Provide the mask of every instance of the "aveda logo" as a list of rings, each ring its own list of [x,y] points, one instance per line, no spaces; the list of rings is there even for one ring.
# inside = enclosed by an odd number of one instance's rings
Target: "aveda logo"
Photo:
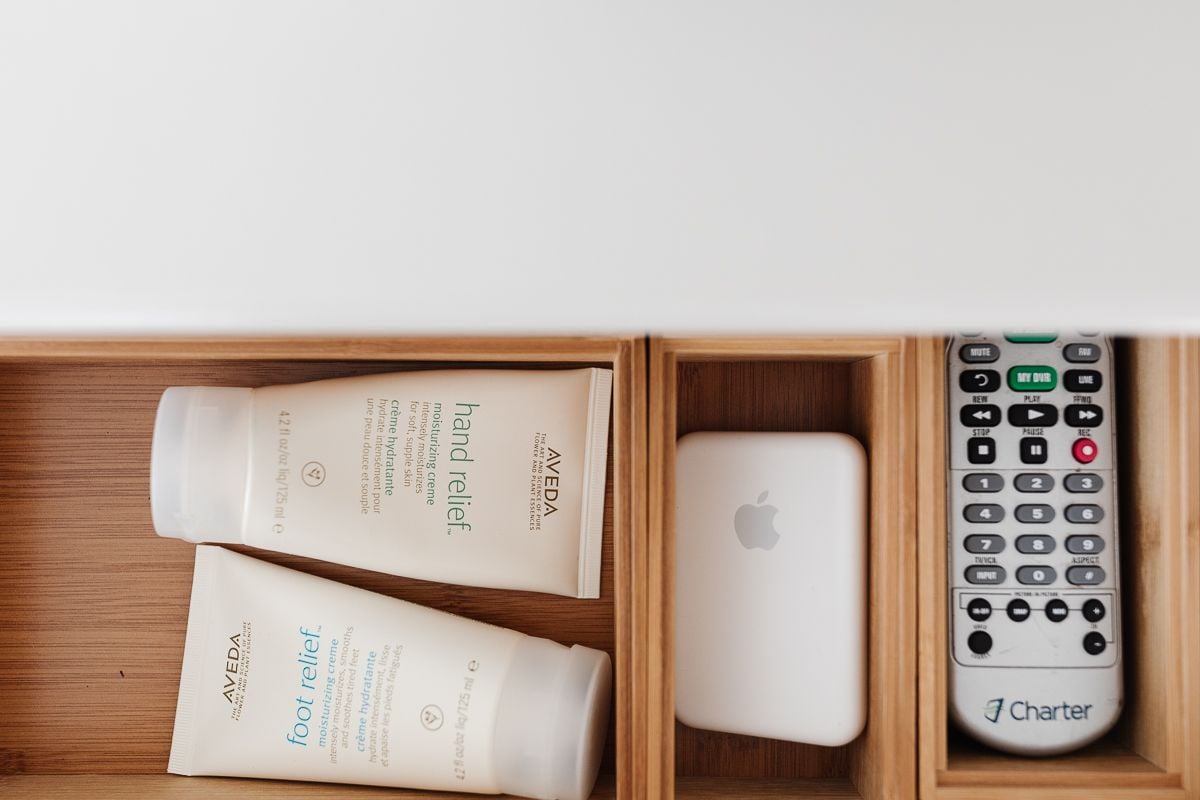
[[[234,704],[234,696],[241,657],[241,646],[240,642],[241,632],[229,637],[230,646],[225,655],[224,685],[222,694],[230,704]]]
[[[1039,705],[1029,700],[1017,700],[1009,704],[1007,717],[1016,722],[1046,722],[1087,720],[1092,706],[1088,704],[1078,705],[1065,701],[1052,705]],[[998,723],[1005,709],[1005,698],[995,698],[987,702],[984,708],[985,718],[994,723]]]
[[[561,454],[547,445],[548,452],[544,478],[544,489],[543,493],[546,507],[545,516],[553,514],[557,509],[555,505],[559,497],[560,475],[559,467],[561,460]]]

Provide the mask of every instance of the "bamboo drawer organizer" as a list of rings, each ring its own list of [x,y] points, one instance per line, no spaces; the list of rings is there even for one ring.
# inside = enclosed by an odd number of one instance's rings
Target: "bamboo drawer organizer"
[[[536,635],[602,648],[613,654],[616,679],[613,725],[596,797],[898,798],[1200,798],[1200,342],[1175,339],[1136,339],[1119,342],[1120,490],[1126,708],[1116,731],[1080,753],[1049,759],[1021,759],[974,746],[948,726],[945,703],[943,339],[906,337],[816,338],[473,337],[337,339],[0,340],[0,628],[7,638],[0,656],[0,682],[7,690],[0,744],[0,797],[451,797],[416,791],[166,775],[192,568],[193,546],[153,535],[148,498],[150,438],[158,395],[169,384],[264,385],[388,370],[442,366],[610,366],[615,375],[601,597],[592,601],[428,583],[259,551],[257,557]],[[870,454],[869,717],[864,734],[845,748],[822,748],[692,730],[675,723],[673,712],[673,449],[678,435],[699,430],[839,430],[858,437]]]
[[[148,498],[150,442],[158,394],[169,384],[254,386],[400,369],[439,366],[608,366],[614,370],[614,401],[610,439],[600,600],[587,600],[423,582],[250,549],[254,556],[369,589],[536,635],[604,649],[614,657],[615,710],[597,795],[635,797],[636,753],[643,748],[633,710],[645,706],[636,693],[641,682],[635,665],[637,605],[633,545],[642,540],[643,496],[645,377],[643,340],[627,338],[270,340],[59,342],[0,341],[0,625],[8,640],[0,658],[0,684],[6,688],[5,723],[0,726],[0,797],[435,797],[434,793],[233,779],[198,780],[166,775],[193,562],[193,545],[154,536]]]

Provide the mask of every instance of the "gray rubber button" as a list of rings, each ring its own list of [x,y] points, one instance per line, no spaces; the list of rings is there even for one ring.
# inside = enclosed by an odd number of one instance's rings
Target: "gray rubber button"
[[[1067,579],[1071,584],[1079,586],[1086,586],[1097,585],[1103,582],[1106,576],[1105,571],[1101,568],[1096,566],[1079,565],[1069,567],[1067,571]]]
[[[1099,361],[1101,354],[1100,347],[1092,343],[1072,343],[1066,345],[1063,349],[1063,356],[1068,362],[1077,363],[1093,363]]]
[[[965,476],[963,480],[963,487],[966,491],[976,493],[992,493],[1001,491],[1004,487],[1004,480],[1002,476],[996,473],[972,473]]]
[[[966,581],[973,584],[986,585],[994,585],[1002,583],[1006,577],[1006,572],[1003,567],[991,565],[973,565],[966,568],[965,575]]]
[[[1019,568],[1017,572],[1017,581],[1026,585],[1048,585],[1054,582],[1057,577],[1056,571],[1052,567],[1046,566],[1031,566],[1027,565]]]
[[[964,518],[969,522],[974,523],[997,523],[1003,520],[1005,516],[1005,512],[1002,506],[995,504],[970,504],[964,507],[963,514]]]
[[[1088,555],[1097,554],[1103,551],[1105,547],[1105,543],[1103,539],[1097,536],[1070,536],[1065,541],[1066,548],[1070,553]]]
[[[1000,553],[1005,549],[1006,543],[1003,537],[995,535],[972,535],[966,537],[964,541],[964,547],[968,552],[976,554],[989,554]]]
[[[1037,524],[1051,522],[1055,517],[1055,512],[1052,506],[1041,504],[1028,504],[1016,506],[1015,514],[1017,520],[1023,523]]]
[[[1077,493],[1095,493],[1100,491],[1104,487],[1104,482],[1101,476],[1091,473],[1072,473],[1064,477],[1064,486],[1068,492]]]
[[[971,363],[988,363],[995,362],[1000,357],[1000,350],[995,344],[987,343],[969,343],[962,346],[959,351],[960,357],[964,362]]]
[[[1044,535],[1028,535],[1017,537],[1015,544],[1017,549],[1020,553],[1027,554],[1047,554],[1053,552],[1056,547],[1056,543],[1053,537]]]
[[[1085,504],[1079,504],[1077,505],[1069,505],[1065,510],[1065,515],[1067,520],[1072,523],[1079,523],[1083,524],[1092,523],[1096,523],[1104,519],[1104,514],[1103,510],[1099,505]]]
[[[1054,477],[1044,473],[1023,473],[1016,476],[1014,483],[1017,491],[1029,493],[1042,493],[1051,491],[1055,485]]]

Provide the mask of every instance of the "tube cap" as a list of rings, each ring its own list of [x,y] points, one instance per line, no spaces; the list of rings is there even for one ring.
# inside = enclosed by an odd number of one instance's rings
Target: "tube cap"
[[[493,753],[499,791],[544,800],[584,800],[591,794],[599,769],[607,732],[612,684],[611,663],[607,653],[578,645],[569,648],[546,639],[526,637],[517,645],[499,702]]]
[[[241,543],[250,446],[251,390],[242,388],[174,387],[164,391],[159,403],[153,437],[151,464],[151,502],[154,527],[160,536],[180,538],[194,542]]]

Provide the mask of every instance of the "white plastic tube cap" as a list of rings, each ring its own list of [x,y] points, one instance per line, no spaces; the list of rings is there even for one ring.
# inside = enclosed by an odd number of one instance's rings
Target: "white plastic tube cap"
[[[151,501],[153,522],[158,535],[185,539],[192,542],[241,543],[247,482],[250,442],[251,390],[242,388],[174,387],[166,390],[160,399],[153,437],[151,464]]]
[[[499,791],[544,800],[584,800],[591,794],[598,772],[607,734],[612,683],[611,662],[607,653],[578,645],[569,648],[546,639],[527,637],[518,644],[500,698],[494,738],[493,754]]]

